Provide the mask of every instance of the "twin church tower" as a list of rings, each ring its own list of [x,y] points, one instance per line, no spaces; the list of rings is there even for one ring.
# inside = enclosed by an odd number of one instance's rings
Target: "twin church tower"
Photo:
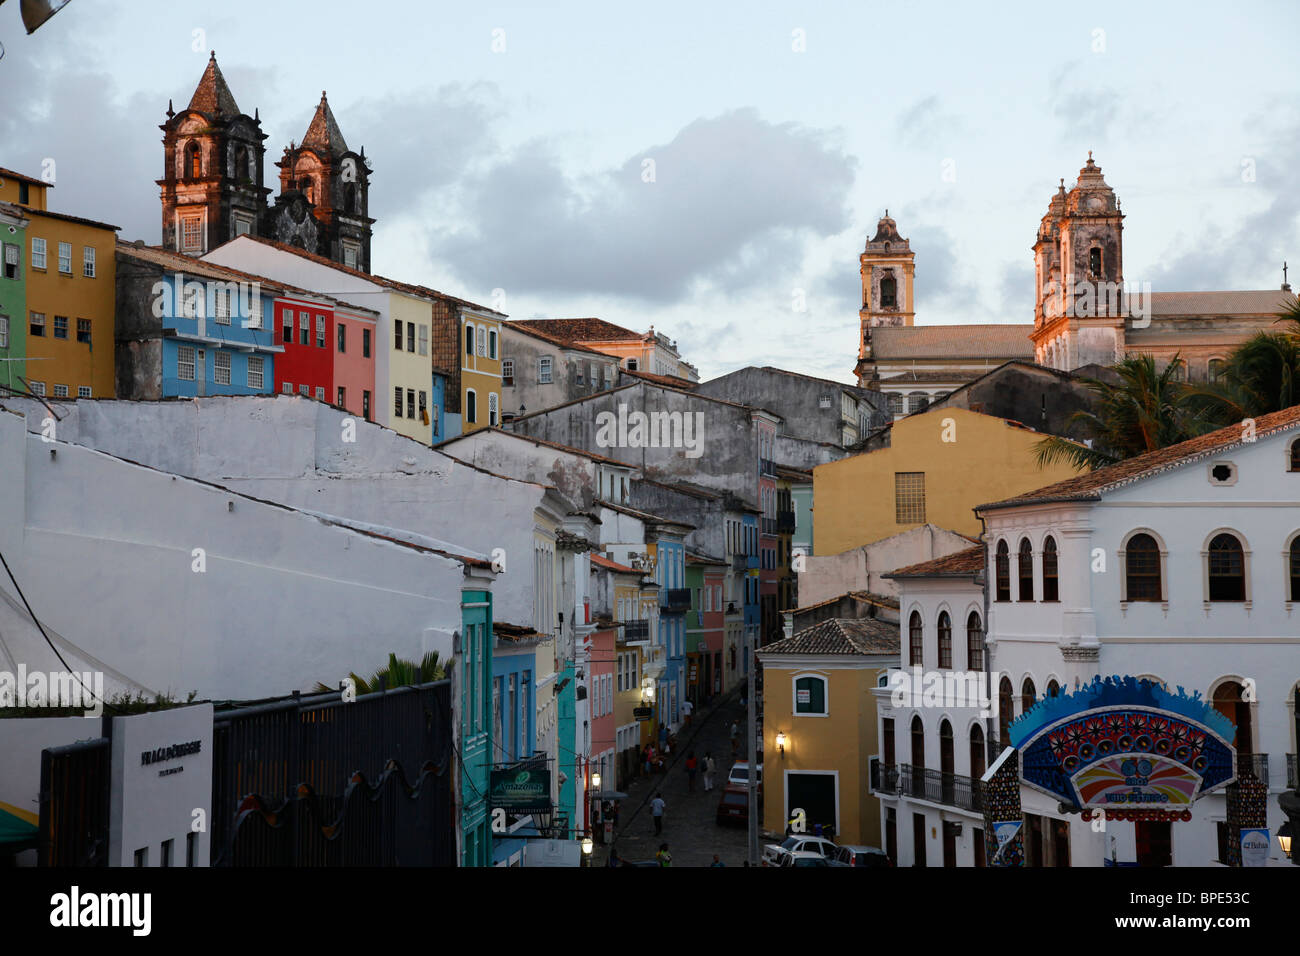
[[[372,218],[368,217],[370,168],[364,154],[349,150],[324,93],[300,144],[287,146],[279,163],[280,190],[272,205],[269,200],[271,190],[263,185],[264,135],[256,109],[252,117],[241,112],[221,72],[213,53],[188,106],[177,114],[169,104],[166,123],[162,124],[165,159],[164,178],[157,181],[161,188],[163,248],[191,255],[202,255],[233,238],[245,234],[283,242],[367,273],[371,267]]]

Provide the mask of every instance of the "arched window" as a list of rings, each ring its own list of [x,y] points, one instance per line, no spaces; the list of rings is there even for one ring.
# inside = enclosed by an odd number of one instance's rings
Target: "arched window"
[[[794,682],[795,700],[795,714],[809,716],[824,716],[828,713],[827,706],[826,679],[816,675],[805,675],[796,677]]]
[[[880,304],[882,308],[894,308],[897,304],[897,281],[891,276],[885,276],[880,283]]]
[[[236,180],[251,179],[247,148],[242,145],[238,145],[235,150],[234,155],[234,176]]]
[[[1019,588],[1019,602],[1032,602],[1034,577],[1033,573],[1032,546],[1028,538],[1022,538],[1018,551],[1017,572]]]
[[[925,768],[924,736],[923,724],[919,715],[914,715],[911,722],[911,765],[916,768]]]
[[[1060,693],[1060,687],[1058,683],[1055,679],[1051,679],[1048,684],[1046,696],[1051,697],[1057,697]]]
[[[1231,720],[1236,728],[1235,736],[1231,743],[1239,754],[1253,754],[1253,737],[1251,705],[1244,698],[1244,688],[1239,682],[1230,680],[1218,686],[1213,692],[1212,701],[1214,708]]]
[[[1300,533],[1292,541],[1289,551],[1289,601],[1300,601]]]
[[[1212,383],[1218,383],[1224,371],[1226,363],[1223,359],[1211,358],[1208,363],[1208,380]]]
[[[938,668],[943,669],[952,669],[952,631],[950,615],[945,611],[940,613],[937,624],[938,638]]]
[[[1022,683],[1021,700],[1022,713],[1026,712],[1032,708],[1036,702],[1036,688],[1031,678],[1026,677]]]
[[[184,178],[195,178],[202,175],[201,160],[201,152],[199,144],[192,140],[185,148]]]
[[[1290,459],[1289,470],[1293,472],[1300,472],[1300,439],[1296,439],[1290,447]]]
[[[1004,602],[1010,601],[1010,576],[1009,549],[1006,540],[1000,540],[996,546],[995,566],[996,590],[995,601]]]
[[[909,394],[908,399],[908,406],[909,412],[915,413],[927,409],[929,405],[929,397],[926,392],[916,391]]]
[[[1158,544],[1150,534],[1139,533],[1132,536],[1127,543],[1125,558],[1125,600],[1132,602],[1139,601],[1158,602],[1162,600],[1161,562]]]
[[[1043,553],[1043,602],[1054,602],[1059,601],[1058,558],[1056,542],[1053,537],[1049,536],[1044,540]]]
[[[467,355],[473,355],[474,351],[474,340],[475,342],[474,330],[472,326],[467,325],[465,328],[465,351]]]
[[[900,393],[890,393],[888,397],[889,405],[889,411],[891,415],[898,416],[905,414],[905,397]]]
[[[969,670],[978,671],[983,670],[983,634],[981,618],[977,612],[972,611],[969,615],[966,623],[967,637],[967,666]]]
[[[974,724],[970,730],[969,741],[970,776],[977,779],[984,775],[986,768],[986,750],[983,731],[979,724]]]
[[[1208,599],[1212,601],[1229,602],[1244,601],[1246,583],[1243,548],[1239,539],[1234,534],[1222,533],[1215,536],[1210,543],[1208,554]]]
[[[919,612],[913,611],[909,618],[909,664],[913,666],[923,666],[922,620]]]
[[[999,745],[1005,747],[1008,743],[1008,727],[1014,716],[1013,709],[1013,687],[1008,677],[1004,675],[999,682],[998,700],[999,712]]]
[[[1102,250],[1098,247],[1092,247],[1089,252],[1089,269],[1093,276],[1100,276],[1102,273]]]

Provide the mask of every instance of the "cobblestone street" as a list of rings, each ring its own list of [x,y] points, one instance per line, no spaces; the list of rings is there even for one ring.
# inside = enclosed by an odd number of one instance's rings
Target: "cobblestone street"
[[[661,843],[668,843],[673,866],[709,866],[715,853],[728,868],[742,866],[746,857],[747,829],[741,825],[719,826],[715,814],[729,772],[733,764],[729,731],[733,720],[741,726],[742,753],[737,759],[744,759],[745,713],[735,693],[723,696],[712,708],[698,713],[692,727],[680,731],[666,772],[637,777],[627,789],[628,799],[623,803],[612,846],[622,860],[653,860]],[[685,766],[687,754],[693,751],[701,763],[705,753],[711,753],[717,766],[712,790],[705,792],[702,773],[697,773],[694,792],[690,791]],[[649,803],[656,791],[661,792],[666,805],[662,835],[656,835]],[[591,865],[605,866],[610,846],[596,846]]]

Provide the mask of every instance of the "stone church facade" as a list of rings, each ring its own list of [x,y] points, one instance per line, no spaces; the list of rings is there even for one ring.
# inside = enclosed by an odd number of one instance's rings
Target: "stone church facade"
[[[1035,298],[1032,324],[976,324],[914,327],[914,254],[886,213],[860,258],[862,282],[861,336],[856,373],[859,385],[886,392],[895,417],[918,411],[1007,361],[1030,361],[1061,372],[1111,364],[1130,354],[1152,354],[1161,368],[1177,356],[1185,363],[1181,375],[1194,381],[1212,381],[1231,350],[1259,331],[1274,331],[1278,313],[1297,301],[1285,280],[1278,290],[1187,292],[1151,292],[1149,283],[1126,282],[1123,265],[1121,202],[1090,154],[1073,187],[1067,190],[1062,180],[1041,221],[1034,246]]]
[[[371,268],[371,239],[374,220],[367,215],[371,168],[364,154],[349,150],[324,93],[301,143],[287,146],[279,163],[280,191],[273,204],[263,176],[266,139],[257,110],[251,118],[239,109],[213,53],[188,106],[178,114],[169,106],[164,125],[164,178],[157,181],[161,189],[163,248],[199,257],[241,234],[274,239],[368,273]]]

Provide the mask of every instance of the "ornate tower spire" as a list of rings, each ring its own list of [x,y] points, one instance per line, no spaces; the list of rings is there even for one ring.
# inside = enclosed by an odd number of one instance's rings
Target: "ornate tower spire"
[[[897,225],[886,209],[883,217],[878,220],[875,235],[868,240],[860,257],[860,273],[862,290],[858,363],[855,369],[860,384],[865,386],[875,372],[871,330],[883,326],[912,326],[915,316],[913,294],[914,256],[909,241],[898,232]]]

